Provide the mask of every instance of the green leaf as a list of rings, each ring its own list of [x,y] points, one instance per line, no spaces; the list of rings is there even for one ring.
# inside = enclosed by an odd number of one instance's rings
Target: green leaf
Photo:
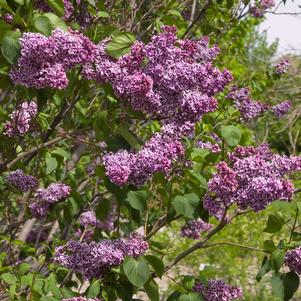
[[[265,274],[266,275],[269,272],[271,271],[271,267],[270,262],[267,256],[265,256],[263,260],[261,269],[259,271],[256,276],[256,281],[258,281],[259,282]]]
[[[5,273],[0,276],[0,278],[8,284],[12,285],[16,283],[17,281],[17,280],[16,276],[11,273],[7,272],[9,273]]]
[[[99,280],[92,282],[92,286],[91,284],[88,290],[87,297],[88,298],[96,298],[100,293],[100,284]]]
[[[0,0],[0,7],[12,13],[15,13],[13,11],[7,3],[7,1],[5,0]]]
[[[282,251],[278,249],[271,254],[270,261],[270,263],[273,269],[277,272],[282,266],[284,261],[285,253]]]
[[[144,286],[144,289],[147,295],[151,301],[159,301],[160,299],[159,295],[159,291],[157,283],[151,278]]]
[[[48,282],[49,288],[52,293],[55,297],[56,298],[60,300],[62,297],[62,295],[59,287],[58,286],[55,274],[52,273],[48,278]]]
[[[264,228],[264,232],[271,233],[279,232],[284,224],[285,224],[285,220],[281,217],[277,215],[269,215],[267,224],[265,230]]]
[[[128,280],[134,285],[139,288],[143,286],[148,280],[150,275],[149,274],[149,267],[147,262],[144,257],[135,258],[131,257],[126,257],[123,264],[123,269]]]
[[[241,130],[237,127],[233,125],[230,125],[226,126],[221,126],[221,136],[225,139],[226,143],[230,146],[235,146],[240,142],[242,134]]]
[[[284,291],[284,301],[288,301],[289,300],[293,297],[299,286],[300,281],[299,277],[296,273],[292,272],[289,272],[283,275]]]
[[[284,287],[283,280],[280,273],[274,273],[271,278],[270,281],[272,286],[272,290],[274,294],[282,300],[284,300]]]
[[[133,285],[126,280],[121,279],[123,280],[119,282],[116,288],[117,295],[124,301],[130,301],[132,300],[132,296],[134,291],[133,289]]]
[[[106,52],[111,56],[115,58],[118,58],[123,55],[129,52],[131,47],[135,41],[135,36],[131,33],[130,33],[124,32],[126,33],[121,33],[114,36],[107,46],[106,48]]]
[[[140,144],[137,139],[130,131],[125,128],[120,127],[119,129],[118,127],[117,133],[121,135],[129,144],[131,147],[137,150],[141,149],[140,148]]]
[[[58,148],[54,150],[50,153],[53,154],[63,157],[65,159],[66,159],[70,160],[71,158],[71,157],[70,153],[69,153],[62,148]]]
[[[18,268],[19,274],[22,275],[23,275],[30,269],[31,265],[27,263],[22,263]]]
[[[57,299],[53,297],[49,296],[43,296],[39,299],[42,301],[57,301]]]
[[[15,64],[19,56],[20,52],[19,36],[17,33],[10,31],[5,34],[5,35],[2,39],[1,52],[5,59],[11,64]]]
[[[49,18],[46,17],[41,15],[34,18],[34,25],[38,32],[39,32],[45,35],[49,36],[51,33],[52,27],[51,29],[51,24]]]
[[[175,209],[177,213],[189,218],[194,218],[195,216],[195,212],[199,205],[199,197],[194,193],[190,193],[182,196],[176,196],[173,201],[173,204]]]
[[[268,251],[269,252],[273,252],[276,248],[276,247],[273,241],[271,240],[266,240],[265,242],[264,240],[264,244],[263,246],[264,250]]]
[[[58,164],[57,160],[55,158],[51,157],[47,157],[46,160],[46,172],[47,176],[49,174],[57,168]]]
[[[200,301],[204,299],[198,294],[196,293],[190,293],[188,294],[184,294],[180,296],[178,300],[181,301]]]
[[[140,211],[144,211],[146,209],[147,199],[147,192],[144,190],[139,190],[135,191],[130,191],[127,193],[127,197],[126,199],[127,201],[130,205],[133,208]]]
[[[150,264],[153,268],[156,273],[157,276],[161,278],[164,272],[164,265],[161,259],[155,256],[151,255],[146,255],[145,257],[146,259]]]
[[[64,4],[63,0],[46,0],[47,4],[60,16],[63,16],[65,11],[64,8]]]
[[[59,28],[65,31],[69,30],[68,29],[67,25],[65,24],[63,20],[54,14],[52,13],[46,13],[42,15],[46,17],[49,19],[51,26],[52,30],[53,29]]]
[[[97,207],[96,208],[96,217],[101,220],[104,221],[108,215],[112,207],[111,201],[108,199],[102,199],[99,203]]]

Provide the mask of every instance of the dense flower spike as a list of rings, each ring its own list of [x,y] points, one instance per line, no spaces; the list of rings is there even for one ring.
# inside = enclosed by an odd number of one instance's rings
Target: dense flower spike
[[[207,284],[204,284],[200,282],[196,282],[195,286],[194,286],[193,290],[201,295],[204,299],[204,301],[229,301],[242,298],[242,291],[240,288],[232,286],[226,284],[221,280],[209,280]]]
[[[255,211],[263,210],[267,205],[276,200],[288,201],[291,200],[294,190],[293,185],[285,176],[294,171],[301,170],[301,157],[290,157],[273,154],[268,148],[266,144],[259,147],[238,147],[234,152],[229,154],[230,166],[223,162],[219,163],[217,167],[217,172],[208,183],[208,192],[204,199],[204,207],[208,210],[210,214],[220,219],[224,213],[225,209],[233,203],[237,204],[239,208],[244,209],[249,207]]]
[[[119,239],[113,240],[103,240],[97,243],[94,242],[88,243],[76,241],[70,241],[64,246],[57,247],[54,258],[56,262],[65,267],[82,274],[85,278],[89,279],[93,277],[101,277],[112,267],[120,265],[126,256],[132,256],[136,257],[145,253],[148,248],[148,245],[139,234],[133,233],[128,240],[123,240]]]
[[[34,101],[26,101],[21,104],[17,109],[10,114],[10,121],[7,122],[4,126],[4,130],[6,131],[3,133],[9,137],[16,137],[23,136],[30,130],[32,119],[38,114],[37,105]]]
[[[54,183],[49,185],[46,189],[44,188],[38,189],[36,195],[36,199],[30,204],[30,208],[31,212],[35,217],[40,218],[46,216],[47,212],[48,212],[51,205],[54,204],[60,200],[65,198],[68,197],[71,191],[71,188],[67,185],[60,183]]]
[[[272,108],[273,113],[278,117],[281,117],[287,113],[292,106],[292,102],[289,100],[282,102],[281,103],[274,106]]]
[[[129,183],[136,185],[140,185],[150,178],[153,173],[158,172],[162,172],[167,175],[171,170],[173,162],[181,157],[184,153],[184,149],[180,141],[162,132],[157,134],[156,134],[136,153],[131,153],[124,150],[116,153],[108,153],[103,158],[103,163],[106,169],[106,174],[114,184],[118,185],[122,185]]]
[[[9,173],[7,177],[7,181],[18,189],[23,192],[25,192],[29,190],[37,188],[38,184],[38,180],[34,177],[33,176],[25,175],[21,169],[19,169],[15,171]]]
[[[280,74],[281,75],[286,73],[289,66],[290,65],[288,59],[284,58],[275,66],[275,72],[276,74]]]
[[[250,13],[253,17],[257,17],[258,18],[263,17],[265,10],[272,8],[274,5],[275,7],[275,1],[273,0],[261,0],[255,5],[250,7]]]
[[[212,225],[207,223],[200,219],[196,220],[191,220],[186,223],[181,229],[181,235],[184,237],[186,237],[194,239],[199,239],[200,237],[200,233],[203,232],[208,231],[211,229]]]
[[[247,122],[262,115],[264,112],[268,110],[269,106],[259,101],[255,101],[251,99],[250,95],[250,91],[246,88],[239,89],[235,86],[233,86],[230,92],[227,96],[227,98],[234,100],[236,108],[240,111],[241,117],[243,120]]]
[[[10,75],[15,84],[19,84],[28,87],[43,88],[47,87],[61,89],[66,88],[68,84],[68,80],[66,72],[78,64],[83,64],[92,61],[94,56],[95,46],[88,38],[77,32],[71,31],[67,33],[57,28],[50,37],[37,33],[24,33],[20,39],[21,49],[21,57],[18,59],[17,66],[11,70]]]
[[[165,26],[162,33],[152,38],[151,42],[145,45],[141,42],[136,42],[133,46],[131,52],[117,60],[108,56],[105,51],[106,44],[109,40],[101,42],[98,46],[98,52],[94,64],[87,64],[84,68],[83,74],[89,79],[93,79],[100,83],[111,82],[116,94],[120,97],[129,101],[135,110],[156,115],[169,121],[183,124],[188,121],[193,122],[199,121],[204,114],[214,111],[217,107],[217,102],[213,96],[223,90],[224,86],[233,78],[227,70],[221,72],[211,64],[219,51],[217,47],[208,48],[208,38],[204,38],[199,41],[183,40],[177,40],[175,27],[169,27]],[[146,65],[141,64],[146,59]]]
[[[295,272],[300,275],[301,275],[301,247],[299,247],[292,250],[287,251],[287,252],[285,256],[285,263],[289,268],[290,270]]]

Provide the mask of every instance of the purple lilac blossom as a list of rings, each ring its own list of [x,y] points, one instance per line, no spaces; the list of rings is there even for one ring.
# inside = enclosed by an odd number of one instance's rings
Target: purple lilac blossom
[[[242,292],[241,288],[240,288],[226,284],[221,280],[211,280],[213,279],[209,280],[207,284],[203,284],[203,283],[197,281],[193,289],[193,290],[201,295],[204,299],[204,301],[229,301],[242,298]]]
[[[34,5],[35,9],[40,10],[40,11],[48,13],[49,12],[53,12],[52,8],[47,4],[45,0],[35,0],[34,3]]]
[[[200,141],[198,143],[197,141],[197,146],[202,149],[206,149],[211,151],[213,153],[220,153],[221,151],[221,149],[219,145],[215,143],[214,144],[209,141],[206,142]]]
[[[286,114],[292,106],[292,102],[289,100],[285,101],[284,101],[272,107],[272,110],[275,116],[277,116],[279,118]]]
[[[268,149],[267,145],[263,145],[257,148],[253,147],[238,147],[231,153],[228,156],[230,160],[230,165],[224,162],[217,164],[217,171],[208,183],[208,191],[203,201],[204,208],[212,215],[220,220],[226,210],[231,204],[236,203],[240,209],[250,208],[257,212],[266,208],[267,205],[276,200],[286,201],[290,201],[293,195],[294,188],[292,183],[286,176],[295,171],[301,171],[301,157],[290,156],[290,157],[274,154]]]
[[[18,189],[23,192],[25,192],[29,190],[37,188],[38,184],[38,179],[34,177],[29,175],[25,175],[21,169],[19,169],[15,171],[9,173],[7,177],[7,181]]]
[[[268,110],[269,106],[259,101],[255,101],[251,99],[249,90],[246,88],[239,89],[235,86],[233,86],[230,92],[227,96],[227,98],[234,100],[235,105],[236,107],[240,112],[242,120],[246,122],[251,121],[251,120],[260,116],[263,115],[264,112]]]
[[[289,66],[290,65],[288,59],[284,58],[275,66],[275,72],[276,74],[280,74],[281,75],[286,73]]]
[[[12,24],[14,19],[14,16],[13,15],[9,13],[5,13],[2,18],[7,24]]]
[[[299,275],[301,275],[301,247],[297,247],[297,248],[287,251],[285,257],[285,264],[288,266],[290,270],[295,272]]]
[[[34,119],[38,112],[37,108],[37,104],[33,101],[26,101],[21,104],[17,109],[10,114],[10,121],[6,122],[4,126],[4,134],[8,136],[9,137],[17,137],[24,136],[30,129],[33,118]]]
[[[57,263],[76,272],[80,273],[87,279],[95,277],[102,277],[111,268],[120,265],[126,256],[132,256],[136,257],[144,254],[148,247],[148,243],[144,241],[141,235],[137,234],[132,234],[127,241],[119,239],[113,240],[102,240],[98,243],[94,242],[89,243],[70,240],[66,245],[57,247],[55,251],[54,260]]]
[[[200,233],[207,231],[208,231],[211,229],[212,225],[207,223],[200,219],[196,219],[198,220],[189,220],[185,225],[181,227],[181,235],[184,237],[186,237],[194,239],[199,239],[200,237]]]
[[[68,197],[71,191],[71,188],[67,185],[60,183],[53,183],[48,186],[48,188],[41,188],[37,190],[36,197],[34,201],[30,203],[30,210],[33,216],[40,218],[45,217],[48,212],[50,208],[50,206],[67,197]]]
[[[113,207],[113,211],[109,213],[105,220],[103,221],[97,219],[94,211],[87,211],[81,214],[79,221],[82,226],[87,227],[92,227],[99,228],[106,231],[112,231],[114,228],[114,223],[115,219],[114,214],[114,209]]]
[[[66,88],[68,84],[68,80],[66,72],[78,64],[84,64],[93,60],[95,50],[95,46],[88,38],[77,32],[73,31],[65,32],[59,29],[55,29],[51,36],[47,37],[38,33],[24,33],[20,39],[21,49],[21,57],[18,59],[17,64],[10,72],[10,76],[14,83],[22,85],[26,87],[34,87],[39,89],[48,87],[53,88],[62,89]]]
[[[260,18],[264,16],[264,11],[273,7],[274,5],[275,7],[275,1],[273,0],[260,0],[259,2],[249,8],[251,9],[249,10],[251,15],[256,18]]]

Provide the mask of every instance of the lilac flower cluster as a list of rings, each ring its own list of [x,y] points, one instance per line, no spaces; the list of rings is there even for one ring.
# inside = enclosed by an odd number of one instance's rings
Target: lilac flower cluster
[[[7,24],[12,24],[14,19],[14,16],[13,15],[9,13],[5,13],[2,18]]]
[[[116,153],[108,153],[103,158],[103,163],[106,169],[106,174],[113,183],[120,186],[129,183],[136,185],[142,185],[146,180],[150,178],[153,173],[158,172],[162,172],[167,175],[171,170],[173,162],[184,155],[184,149],[179,139],[175,139],[167,134],[163,132],[154,135],[137,153],[130,152],[123,150],[119,151]]]
[[[102,229],[106,231],[112,231],[114,228],[114,220],[115,222],[114,214],[110,213],[109,213],[105,221],[98,220],[96,216],[94,211],[87,211],[83,213],[82,213],[79,220],[81,225],[85,227],[85,228],[92,227],[98,228]]]
[[[235,105],[238,110],[240,111],[241,117],[243,120],[247,122],[262,115],[263,113],[269,109],[268,105],[261,102],[252,100],[250,96],[250,92],[247,88],[243,88],[239,89],[235,86],[233,86],[230,92],[227,96],[227,98],[234,100]]]
[[[208,183],[208,191],[204,199],[204,207],[208,210],[211,215],[221,219],[225,211],[231,204],[236,203],[240,209],[245,209],[249,207],[255,211],[263,210],[267,205],[276,200],[290,201],[294,192],[293,184],[285,176],[293,172],[301,169],[301,157],[290,156],[290,157],[273,154],[269,149],[267,145],[263,145],[257,148],[253,147],[238,147],[234,152],[229,154],[230,165],[224,162],[217,164],[217,171]]]
[[[35,9],[39,10],[43,12],[53,12],[52,8],[49,6],[45,0],[35,0],[34,3],[34,5]]]
[[[229,301],[242,298],[242,292],[241,288],[236,287],[225,284],[222,280],[209,280],[207,284],[204,284],[200,282],[196,282],[195,286],[194,286],[193,290],[201,295],[204,299],[204,301]]]
[[[100,83],[108,82],[112,84],[115,92],[119,97],[128,101],[135,110],[156,115],[171,122],[180,123],[199,121],[204,114],[214,111],[217,107],[217,102],[213,97],[216,93],[221,91],[232,78],[231,74],[226,70],[222,72],[212,65],[212,61],[219,52],[218,47],[208,48],[208,38],[204,38],[199,41],[181,40],[176,39],[176,28],[165,26],[162,33],[153,37],[151,41],[145,45],[141,42],[136,42],[132,47],[131,52],[117,60],[112,58],[106,54],[105,49],[109,40],[103,41],[98,45],[98,51],[94,64],[86,64],[83,73],[88,79],[95,80]],[[141,63],[147,61],[146,65]]]
[[[82,64],[93,61],[95,46],[86,36],[74,31],[65,32],[59,29],[55,29],[51,36],[47,37],[38,33],[24,33],[20,39],[21,49],[21,57],[18,59],[17,64],[10,72],[10,76],[14,83],[26,86],[27,87],[44,88],[48,87],[62,89],[66,88],[68,84],[68,80],[66,72],[78,64]]]
[[[33,101],[26,101],[21,104],[17,109],[10,114],[10,121],[6,122],[4,126],[4,127],[5,132],[3,133],[9,137],[16,137],[23,136],[29,131],[31,126],[32,120],[37,114],[38,112],[37,108],[37,104]]]
[[[284,101],[272,107],[273,114],[280,118],[281,117],[287,113],[292,106],[292,102],[289,100],[285,101]]]
[[[130,236],[128,240],[123,240],[119,239],[113,240],[103,240],[97,243],[93,242],[89,243],[70,240],[66,245],[57,247],[55,251],[54,260],[57,263],[76,272],[81,273],[85,278],[89,279],[95,277],[101,277],[112,267],[120,265],[126,256],[131,256],[136,257],[144,254],[148,247],[148,243],[144,241],[142,236],[136,233],[135,233]]]
[[[289,268],[290,270],[295,272],[300,275],[301,275],[301,247],[297,247],[297,248],[287,251],[287,252],[285,256],[285,263]]]
[[[32,215],[38,218],[42,218],[42,217],[46,216],[47,213],[51,205],[55,204],[56,203],[60,200],[65,198],[68,197],[71,191],[71,188],[67,185],[60,183],[54,183],[49,185],[46,189],[44,188],[38,189],[36,195],[36,199],[29,205]]]
[[[8,174],[7,179],[8,183],[9,183],[14,186],[19,190],[23,192],[25,192],[29,190],[37,188],[38,184],[38,180],[34,177],[33,176],[25,175],[21,169],[18,169],[18,170],[11,172]]]
[[[207,223],[200,219],[196,219],[198,220],[191,220],[186,223],[181,229],[181,235],[184,237],[186,237],[194,239],[199,239],[200,237],[200,233],[203,232],[208,231],[211,229],[212,225]]]
[[[220,153],[221,151],[221,150],[220,146],[216,143],[212,143],[209,141],[206,142],[200,141],[198,143],[197,141],[197,146],[202,149],[206,149],[209,150],[213,153]]]
[[[275,6],[275,1],[273,0],[261,0],[255,5],[250,7],[250,13],[253,17],[260,18],[264,16],[264,11]]]
[[[89,299],[82,297],[72,297],[74,298],[64,299],[60,300],[63,301],[100,301],[99,299],[95,298],[91,299],[93,298],[87,298]]]
[[[286,73],[289,66],[290,65],[288,59],[284,58],[275,66],[275,72],[276,74],[280,74],[281,75]]]

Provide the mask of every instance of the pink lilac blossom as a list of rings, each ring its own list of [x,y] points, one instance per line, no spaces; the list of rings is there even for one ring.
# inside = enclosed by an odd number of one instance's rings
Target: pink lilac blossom
[[[133,45],[130,53],[118,59],[114,59],[106,54],[105,49],[110,40],[102,41],[98,46],[98,50],[94,64],[86,64],[83,69],[84,76],[100,83],[111,83],[117,96],[129,102],[135,110],[151,114],[177,124],[183,124],[188,121],[193,123],[199,121],[204,114],[214,111],[217,107],[217,102],[213,95],[223,90],[232,77],[228,70],[220,71],[211,64],[219,51],[217,47],[208,48],[208,38],[203,38],[199,41],[185,40],[177,40],[176,35],[176,28],[164,26],[161,34],[154,36],[150,42],[146,45],[141,42],[137,42]]]
[[[230,92],[227,96],[227,98],[234,100],[234,103],[236,107],[240,112],[242,120],[246,122],[250,121],[260,116],[269,109],[269,105],[263,103],[259,101],[255,101],[251,99],[249,90],[246,88],[239,89],[235,86],[233,86]]]
[[[33,216],[40,218],[45,217],[48,212],[50,208],[50,206],[67,197],[68,197],[71,191],[71,188],[67,185],[60,183],[53,183],[48,186],[48,188],[42,188],[38,189],[36,194],[36,198],[30,205],[30,210]]]
[[[289,66],[290,65],[288,59],[284,58],[275,66],[275,72],[276,74],[280,74],[281,75],[286,73]]]
[[[20,39],[21,49],[21,57],[18,59],[17,64],[10,72],[10,76],[14,83],[30,87],[34,87],[39,89],[48,87],[52,88],[63,89],[68,85],[67,71],[79,64],[83,64],[92,61],[94,56],[95,48],[94,44],[86,37],[79,33],[74,31],[65,32],[59,29],[55,29],[51,36],[47,37],[38,33],[24,33]]]
[[[184,150],[183,146],[179,140],[161,132],[162,133],[155,134],[138,152],[133,153],[123,150],[116,153],[108,153],[103,158],[103,163],[106,170],[106,174],[113,183],[120,186],[129,183],[136,185],[142,185],[147,180],[156,172],[162,172],[166,175],[168,175],[172,167],[174,161],[180,158],[184,155]]]
[[[242,292],[241,288],[240,288],[226,284],[221,280],[211,280],[213,279],[209,280],[207,284],[204,284],[198,281],[196,283],[193,289],[193,290],[201,295],[204,299],[204,301],[230,301],[236,299],[241,299],[242,297]]]
[[[55,251],[54,261],[59,264],[83,275],[86,279],[90,279],[94,277],[101,277],[113,267],[120,265],[126,256],[132,256],[136,257],[144,254],[148,247],[148,243],[138,234],[132,234],[127,241],[119,239],[113,240],[102,240],[98,243],[94,242],[89,243],[70,240],[66,245],[57,247]]]
[[[192,238],[193,239],[199,239],[200,237],[200,233],[207,231],[208,231],[211,229],[212,225],[207,223],[200,219],[196,219],[198,220],[192,220],[188,221],[185,225],[181,227],[181,235],[184,237]]]
[[[202,149],[206,149],[211,151],[213,153],[220,153],[221,151],[221,149],[219,145],[215,143],[216,144],[214,144],[209,141],[206,142],[200,141],[198,143],[197,141],[197,146]]]
[[[301,275],[301,247],[297,247],[297,248],[287,251],[287,252],[285,256],[285,263],[289,268],[290,270],[295,272],[300,275]]]
[[[2,18],[6,23],[11,24],[13,23],[14,17],[12,14],[8,13],[5,13],[7,14],[4,14]]]
[[[25,192],[29,190],[37,188],[38,184],[38,179],[32,176],[26,175],[25,175],[21,169],[19,169],[15,171],[9,173],[7,177],[7,181],[18,189],[23,192]]]
[[[282,102],[281,103],[276,105],[272,107],[272,110],[275,116],[277,116],[279,118],[286,114],[292,106],[292,102],[289,100]]]
[[[294,188],[292,182],[285,177],[293,172],[301,170],[301,157],[290,156],[290,157],[274,154],[268,149],[267,144],[257,148],[253,147],[238,147],[234,152],[229,154],[230,164],[222,162],[217,165],[217,171],[208,183],[208,191],[203,201],[204,208],[212,215],[219,219],[221,219],[226,209],[234,203],[241,209],[252,208],[255,212],[265,209],[267,205],[276,200],[286,201],[290,201],[293,195]]]
[[[17,109],[10,114],[10,121],[6,122],[4,126],[4,134],[8,136],[9,137],[17,137],[24,136],[30,129],[32,122],[32,121],[36,116],[38,112],[37,108],[37,104],[33,101],[26,101],[21,104]]]

